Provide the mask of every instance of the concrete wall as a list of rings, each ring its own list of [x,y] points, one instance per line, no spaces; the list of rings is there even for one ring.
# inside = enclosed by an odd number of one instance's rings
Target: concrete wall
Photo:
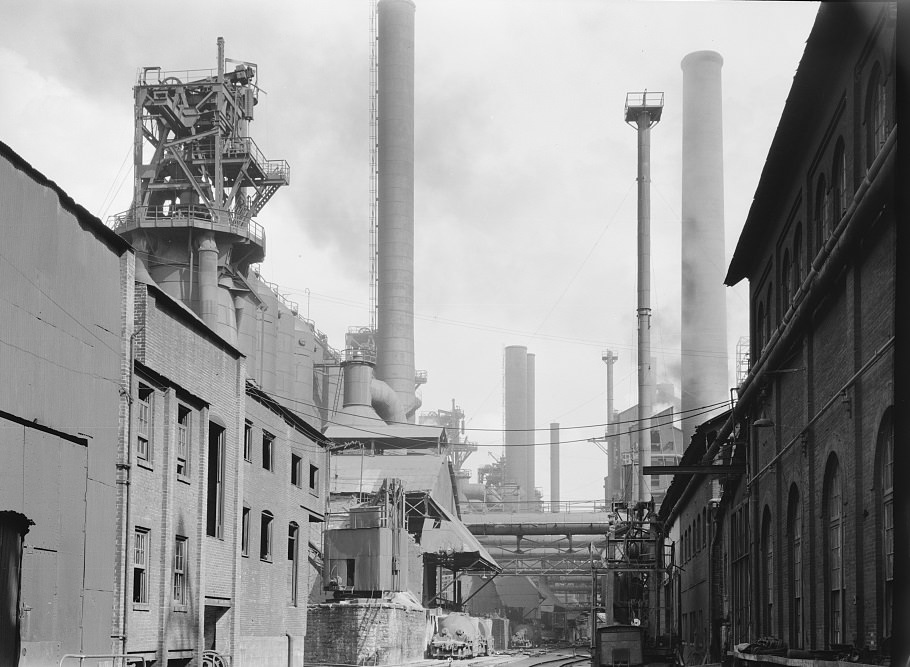
[[[110,650],[114,608],[116,517],[115,461],[119,443],[118,418],[126,295],[121,292],[120,274],[133,266],[134,256],[103,225],[4,145],[0,144],[0,233],[3,239],[0,267],[0,363],[5,381],[0,389],[0,499],[0,509],[20,512],[35,522],[24,540],[21,589],[20,665],[56,664],[62,654],[75,651],[106,652]]]
[[[376,600],[358,600],[343,604],[322,604],[309,606],[306,642],[308,663],[355,665],[390,665],[406,663],[423,659],[426,648],[427,616],[425,610],[409,608]]]

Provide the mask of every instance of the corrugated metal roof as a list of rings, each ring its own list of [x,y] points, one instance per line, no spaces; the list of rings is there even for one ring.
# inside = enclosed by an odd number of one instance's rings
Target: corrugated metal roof
[[[502,569],[484,547],[460,520],[442,506],[438,507],[443,517],[439,527],[423,528],[420,545],[423,552],[429,554],[442,554],[451,551],[456,570],[488,570],[498,572]]]

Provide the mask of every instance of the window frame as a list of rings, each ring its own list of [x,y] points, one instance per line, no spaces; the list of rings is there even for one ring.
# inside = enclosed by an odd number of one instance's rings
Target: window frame
[[[273,532],[274,516],[269,510],[263,510],[260,516],[260,561],[269,563],[273,562]]]
[[[244,427],[243,457],[246,462],[252,463],[253,435],[253,423],[249,420],[245,420]]]
[[[153,442],[155,390],[152,386],[141,381],[137,383],[136,440],[136,457],[138,462],[150,465],[153,461]]]
[[[290,480],[292,485],[298,488],[302,488],[302,486],[303,456],[293,451],[291,453]]]
[[[186,536],[175,535],[173,566],[172,599],[175,606],[180,607],[187,607],[187,587],[186,587],[188,556],[188,540]]]
[[[275,446],[276,436],[264,430],[262,432],[262,469],[274,472]]]
[[[192,453],[192,408],[181,403],[178,403],[177,411],[176,432],[176,470],[178,478],[188,481],[190,469],[189,464]]]
[[[241,531],[241,557],[249,557],[250,522],[251,509],[248,505],[244,504],[242,508]]]
[[[299,598],[298,592],[299,586],[299,550],[300,532],[298,523],[293,521],[289,523],[288,534],[288,556],[290,605],[295,607],[298,606]]]
[[[148,585],[151,541],[149,529],[134,525],[133,534],[133,545],[131,550],[132,574],[132,600],[134,609],[148,609]],[[137,569],[140,573],[139,578],[140,588],[137,592]]]
[[[309,465],[309,490],[313,493],[317,495],[319,494],[320,470],[319,466],[316,465],[311,462]]]

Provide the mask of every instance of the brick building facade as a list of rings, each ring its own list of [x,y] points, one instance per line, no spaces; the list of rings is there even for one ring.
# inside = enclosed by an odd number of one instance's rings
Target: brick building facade
[[[838,658],[869,662],[900,654],[894,644],[895,562],[893,479],[897,214],[895,210],[896,114],[896,3],[823,3],[810,35],[725,282],[730,285],[749,280],[751,365],[732,415],[708,445],[705,462],[745,466],[745,473],[724,478],[723,493],[711,523],[721,548],[710,552],[709,567],[724,574],[704,608],[712,659],[719,660],[739,645],[741,658],[761,660],[750,645],[764,637],[790,658]],[[699,495],[689,488],[709,486],[708,477],[699,475],[682,493],[671,494],[675,507],[665,512],[673,521],[697,509]]]

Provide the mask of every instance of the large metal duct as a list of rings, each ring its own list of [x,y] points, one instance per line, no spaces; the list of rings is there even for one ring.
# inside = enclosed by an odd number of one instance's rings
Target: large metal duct
[[[729,386],[724,279],[725,274],[724,206],[721,71],[723,60],[721,55],[713,51],[696,51],[685,56],[681,63],[683,74],[682,191],[682,211],[681,268],[682,272],[681,363],[681,409],[683,413],[724,400],[728,397]],[[689,419],[682,422],[684,443],[688,444],[699,420]]]
[[[519,489],[518,499],[522,506],[510,510],[527,509],[527,503],[534,498],[534,479],[532,433],[529,429],[529,409],[533,399],[529,394],[529,361],[533,372],[533,355],[528,355],[526,346],[506,346],[504,354],[504,424],[505,466],[504,475],[505,483],[518,485]]]
[[[414,25],[415,5],[412,0],[380,0],[378,4],[378,87],[378,269],[376,349],[377,353],[376,376],[390,386],[399,397],[409,422],[413,422],[417,404],[415,392],[414,329],[413,305],[414,301]]]

